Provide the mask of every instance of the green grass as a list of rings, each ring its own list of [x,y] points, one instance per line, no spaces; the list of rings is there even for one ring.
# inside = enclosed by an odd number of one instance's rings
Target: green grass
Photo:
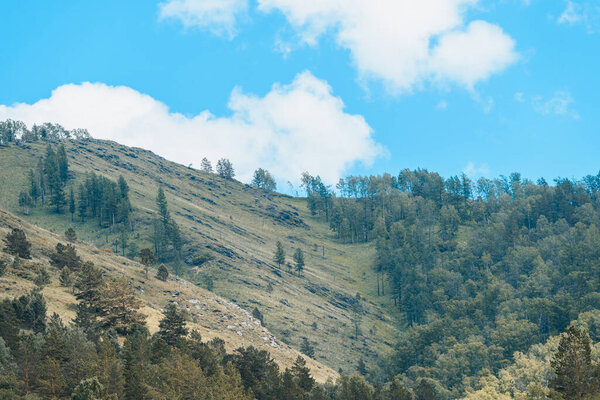
[[[214,292],[250,311],[256,306],[263,313],[269,329],[283,340],[298,349],[304,336],[316,345],[316,359],[333,368],[353,373],[360,356],[372,363],[389,353],[397,335],[393,302],[389,296],[377,296],[375,275],[371,267],[374,250],[371,244],[348,245],[337,242],[326,223],[309,215],[305,200],[258,190],[235,181],[229,181],[170,162],[142,149],[134,149],[111,142],[94,140],[86,142],[66,142],[73,182],[80,182],[87,172],[94,171],[114,180],[122,173],[131,188],[131,196],[137,228],[134,239],[142,246],[149,244],[149,222],[154,214],[156,193],[159,185],[164,184],[171,214],[180,226],[185,240],[185,256],[210,248],[216,259],[190,272],[189,280],[200,282],[207,274],[214,278]],[[35,209],[30,216],[22,216],[17,205],[17,194],[26,187],[26,174],[44,152],[46,144],[37,143],[24,146],[0,147],[0,206],[16,213],[32,223],[61,234],[72,225],[81,239],[96,247],[111,248],[116,235],[99,229],[95,223],[71,223],[70,216],[53,214]],[[306,256],[306,268],[301,277],[284,267],[279,271],[272,261],[276,240],[283,241],[289,261],[296,247],[303,248]],[[363,296],[365,312],[361,324],[362,335],[355,339],[348,299],[357,294]],[[305,225],[283,224],[279,217],[296,213]],[[325,258],[321,254],[325,246]]]

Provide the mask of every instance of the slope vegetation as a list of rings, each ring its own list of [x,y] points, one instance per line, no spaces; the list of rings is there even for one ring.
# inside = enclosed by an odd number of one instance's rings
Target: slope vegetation
[[[307,209],[305,200],[256,189],[233,180],[227,180],[168,161],[148,151],[99,140],[65,141],[72,176],[67,186],[78,184],[91,171],[114,180],[123,175],[131,189],[130,195],[137,227],[134,239],[139,247],[150,246],[151,222],[155,215],[155,197],[160,184],[165,190],[171,214],[180,227],[184,240],[184,256],[188,261],[198,254],[210,253],[215,258],[199,267],[187,266],[185,276],[193,283],[214,282],[213,292],[247,310],[257,308],[263,313],[266,325],[281,341],[299,349],[305,337],[315,349],[315,359],[337,370],[353,373],[360,358],[371,364],[390,351],[396,335],[388,301],[376,297],[376,277],[371,267],[374,250],[370,244],[348,245],[335,242],[327,224],[312,217]],[[0,206],[18,214],[18,193],[27,187],[27,171],[34,168],[45,151],[47,143],[34,143],[0,147]],[[20,215],[28,222],[61,234],[70,226],[74,227],[80,239],[90,245],[87,252],[95,257],[116,257],[107,250],[92,250],[111,248],[114,252],[117,235],[108,228],[100,229],[92,222],[71,222],[71,216],[53,214],[46,210],[35,209],[28,215]],[[277,240],[283,242],[289,261],[295,248],[301,248],[305,254],[307,268],[300,274],[285,266],[279,267],[273,262],[273,254]],[[182,281],[173,281],[163,287],[144,291],[143,296],[151,303],[160,303],[158,295],[193,290]],[[121,258],[110,262],[121,270],[127,265],[139,269],[132,261]],[[216,296],[204,291],[200,294],[182,296],[188,299],[209,299]],[[233,334],[243,340],[234,324],[225,324]]]

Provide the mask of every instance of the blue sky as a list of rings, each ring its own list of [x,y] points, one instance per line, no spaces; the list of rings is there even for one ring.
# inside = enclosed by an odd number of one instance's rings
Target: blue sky
[[[313,0],[174,0],[159,3],[150,0],[63,2],[7,0],[0,2],[0,118],[19,118],[30,124],[50,120],[70,128],[85,127],[95,136],[147,148],[176,161],[199,165],[201,158],[231,157],[242,180],[248,180],[253,168],[268,167],[281,182],[295,181],[303,169],[324,176],[330,183],[345,173],[377,174],[386,171],[395,174],[402,168],[428,168],[447,176],[460,173],[493,176],[518,171],[531,178],[579,177],[598,171],[600,84],[597,74],[600,69],[600,9],[591,1],[504,0],[493,2],[469,0],[435,0],[421,6],[409,1]]]

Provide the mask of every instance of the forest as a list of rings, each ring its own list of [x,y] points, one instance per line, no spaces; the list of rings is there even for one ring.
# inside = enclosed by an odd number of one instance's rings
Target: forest
[[[186,331],[184,316],[174,307],[166,309],[160,332],[150,336],[130,288],[123,282],[106,283],[96,267],[79,259],[70,245],[59,245],[50,257],[52,265],[64,270],[60,280],[73,289],[79,302],[75,321],[60,321],[57,316],[46,317],[44,298],[36,291],[2,303],[0,357],[4,380],[0,384],[6,398],[38,395],[42,398],[66,398],[82,391],[98,393],[89,398],[115,398],[400,399],[500,398],[510,391],[510,398],[592,398],[600,392],[597,343],[600,339],[600,173],[579,179],[529,180],[516,173],[494,179],[481,178],[475,181],[463,174],[445,179],[433,171],[404,169],[396,176],[347,176],[333,188],[306,172],[301,177],[309,212],[329,225],[331,232],[340,243],[371,243],[376,255],[366,267],[376,271],[376,296],[392,299],[400,327],[393,353],[375,365],[359,365],[359,375],[342,376],[338,382],[320,386],[310,377],[301,359],[290,370],[280,371],[267,354],[248,347],[227,355],[220,341],[202,343],[198,334]],[[24,215],[38,207],[82,223],[92,219],[99,229],[115,234],[122,253],[142,260],[143,265],[181,261],[185,240],[170,213],[162,186],[158,190],[150,237],[143,242],[153,246],[137,251],[133,213],[128,184],[122,176],[116,183],[92,172],[77,182],[72,178],[63,144],[66,132],[48,137],[51,125],[12,135],[22,126],[14,122],[1,124],[2,141],[48,141],[46,153],[28,175],[28,185],[17,198]],[[524,359],[536,365],[525,368],[533,372],[545,356],[544,378],[518,378],[529,383],[518,390],[499,387],[502,377],[515,376],[515,369]],[[6,238],[6,252],[27,259],[28,253],[25,235],[16,231]],[[267,191],[276,189],[271,173],[259,168],[254,177],[253,186]],[[189,381],[197,379],[222,394],[196,393]],[[221,159],[218,168],[226,179],[234,179],[233,165]],[[281,267],[285,259],[280,241],[276,243],[274,262]],[[304,268],[304,256],[301,250],[293,255],[298,272]],[[86,351],[91,365],[78,365],[79,359],[73,355]],[[168,269],[161,264],[160,273],[168,275]],[[44,275],[37,278],[43,287]]]

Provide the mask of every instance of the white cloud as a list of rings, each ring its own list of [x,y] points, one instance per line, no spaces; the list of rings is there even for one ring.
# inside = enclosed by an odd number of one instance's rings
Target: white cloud
[[[237,17],[247,11],[248,7],[248,0],[169,0],[159,5],[160,19],[176,19],[181,21],[185,27],[197,27],[209,30],[216,34],[225,34],[232,38],[236,32],[235,26]]]
[[[313,46],[323,34],[332,33],[340,46],[350,50],[351,56],[362,78],[381,80],[393,93],[408,92],[428,82],[454,83],[470,89],[476,84],[505,69],[518,59],[514,40],[498,26],[482,21],[465,22],[464,17],[467,11],[477,5],[477,0],[375,0],[371,1],[357,0],[258,0],[260,11],[269,12],[277,10],[283,13],[291,25],[298,30],[302,41]]]
[[[94,137],[113,140],[124,144],[146,148],[174,161],[199,166],[204,155],[214,162],[223,157],[231,159],[241,180],[249,181],[254,170],[259,167],[268,168],[278,179],[297,182],[302,172],[307,170],[331,183],[336,182],[342,173],[358,161],[368,165],[384,150],[373,139],[372,130],[362,116],[345,113],[342,99],[332,95],[332,90],[327,82],[317,79],[309,72],[300,73],[290,85],[274,85],[271,91],[263,97],[245,94],[238,88],[232,92],[229,103],[232,116],[225,118],[217,117],[206,111],[191,117],[171,112],[165,104],[127,87],[114,87],[99,83],[68,84],[55,89],[50,97],[30,105],[21,103],[10,106],[0,106],[0,120],[10,118],[24,121],[28,124],[47,122],[57,122],[69,129],[86,127]]]
[[[478,165],[473,162],[469,162],[462,172],[470,178],[477,178],[483,176],[489,175],[490,171],[488,165],[484,163]]]
[[[565,9],[561,15],[557,19],[558,24],[575,25],[583,25],[590,34],[598,32],[600,25],[600,7],[597,2],[583,1],[568,1]]]
[[[576,120],[580,118],[579,114],[572,107],[575,101],[571,94],[565,91],[556,91],[551,99],[546,99],[541,96],[534,96],[532,99],[532,103],[535,111],[543,115],[555,115],[572,118]]]

